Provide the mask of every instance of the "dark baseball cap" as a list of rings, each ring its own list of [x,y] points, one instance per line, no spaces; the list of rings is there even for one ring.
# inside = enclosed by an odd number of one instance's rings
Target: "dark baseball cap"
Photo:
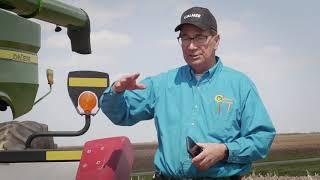
[[[184,12],[181,17],[181,23],[175,28],[175,32],[180,31],[183,25],[186,24],[191,24],[196,26],[203,30],[212,30],[217,32],[217,25],[215,17],[212,14],[207,8],[199,7],[192,7]]]

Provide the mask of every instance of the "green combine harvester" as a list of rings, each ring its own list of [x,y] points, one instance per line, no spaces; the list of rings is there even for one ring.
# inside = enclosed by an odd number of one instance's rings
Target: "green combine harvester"
[[[20,122],[12,121],[8,121],[4,123],[0,123],[0,163],[64,162],[73,161],[80,161],[75,179],[80,180],[106,179],[110,180],[123,179],[129,179],[130,174],[133,162],[133,150],[130,142],[127,137],[115,137],[93,140],[86,142],[83,148],[57,148],[53,142],[53,137],[62,137],[79,136],[87,132],[90,126],[91,117],[98,113],[100,106],[98,101],[106,87],[109,87],[109,75],[103,72],[89,71],[75,71],[69,72],[68,79],[68,90],[70,98],[75,108],[80,115],[85,117],[84,127],[78,131],[49,131],[47,125],[31,121]],[[51,92],[51,87],[53,83],[53,70],[47,70],[47,77],[50,88],[49,92],[37,100],[35,100],[39,86],[38,81],[38,59],[37,54],[40,48],[41,37],[40,30],[40,25],[29,20],[29,18],[36,18],[54,24],[56,33],[61,31],[61,27],[66,27],[68,36],[71,42],[71,50],[80,54],[91,54],[90,37],[90,22],[87,13],[81,9],[56,0],[0,0],[0,19],[1,23],[0,34],[0,111],[6,111],[10,106],[13,116],[13,120],[29,112],[33,107],[37,103]]]
[[[0,21],[2,24],[0,32],[0,112],[5,111],[10,107],[12,112],[13,120],[29,112],[33,107],[37,103],[50,93],[53,82],[53,70],[47,70],[48,83],[50,87],[50,91],[45,95],[37,100],[35,100],[39,86],[38,81],[38,58],[37,54],[40,49],[41,37],[41,28],[39,24],[28,19],[32,18],[39,19],[54,24],[56,32],[62,31],[60,26],[66,27],[68,36],[71,41],[72,51],[81,54],[91,54],[90,37],[90,22],[87,13],[81,9],[56,0],[0,0]],[[13,121],[8,121],[4,123],[0,123],[0,149],[23,149],[27,137],[33,133],[49,131],[47,125],[32,121],[25,121],[21,122]],[[52,137],[39,138],[34,141],[32,147],[37,148],[55,148]],[[3,132],[7,132],[5,136]]]
[[[41,34],[40,25],[27,19],[29,18],[36,18],[57,25],[56,31],[60,30],[60,26],[66,27],[72,46],[72,51],[82,54],[91,54],[90,41],[90,23],[88,15],[83,10],[55,0],[0,0],[0,20],[2,24],[0,34],[0,111],[5,111],[10,105],[14,119],[30,111],[34,105],[38,87],[38,59],[37,54],[40,48]],[[16,13],[14,14],[7,11],[9,11]]]

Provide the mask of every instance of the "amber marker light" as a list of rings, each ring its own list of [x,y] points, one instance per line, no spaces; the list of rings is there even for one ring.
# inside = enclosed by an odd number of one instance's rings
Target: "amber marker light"
[[[83,110],[85,112],[83,113],[90,114],[95,107],[96,107],[97,103],[98,100],[96,95],[94,95],[96,94],[90,91],[85,91],[81,93],[78,99],[79,105]]]

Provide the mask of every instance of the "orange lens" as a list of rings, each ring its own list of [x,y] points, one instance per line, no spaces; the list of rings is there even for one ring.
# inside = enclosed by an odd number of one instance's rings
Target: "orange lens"
[[[97,98],[95,94],[93,92],[89,91],[84,91],[86,92],[81,93],[79,97],[79,106],[83,109],[85,113],[91,113],[92,109],[97,105]]]

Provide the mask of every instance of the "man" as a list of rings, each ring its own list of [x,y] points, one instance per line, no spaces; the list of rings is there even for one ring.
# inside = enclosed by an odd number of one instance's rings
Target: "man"
[[[154,119],[157,132],[159,146],[156,152],[154,161],[156,172],[156,179],[214,179],[218,178],[227,179],[240,179],[242,175],[250,171],[252,161],[266,157],[275,135],[275,130],[254,85],[247,76],[223,65],[220,58],[215,55],[220,39],[215,18],[207,8],[193,7],[184,12],[181,17],[181,24],[176,27],[174,31],[180,31],[178,39],[182,47],[183,55],[187,65],[181,67],[153,77],[146,78],[140,83],[135,82],[140,74],[133,74],[121,78],[105,91],[101,99],[101,106],[103,111],[114,124],[121,125],[133,125],[142,120]],[[200,146],[202,152],[193,158],[188,154],[185,140],[188,135]]]

